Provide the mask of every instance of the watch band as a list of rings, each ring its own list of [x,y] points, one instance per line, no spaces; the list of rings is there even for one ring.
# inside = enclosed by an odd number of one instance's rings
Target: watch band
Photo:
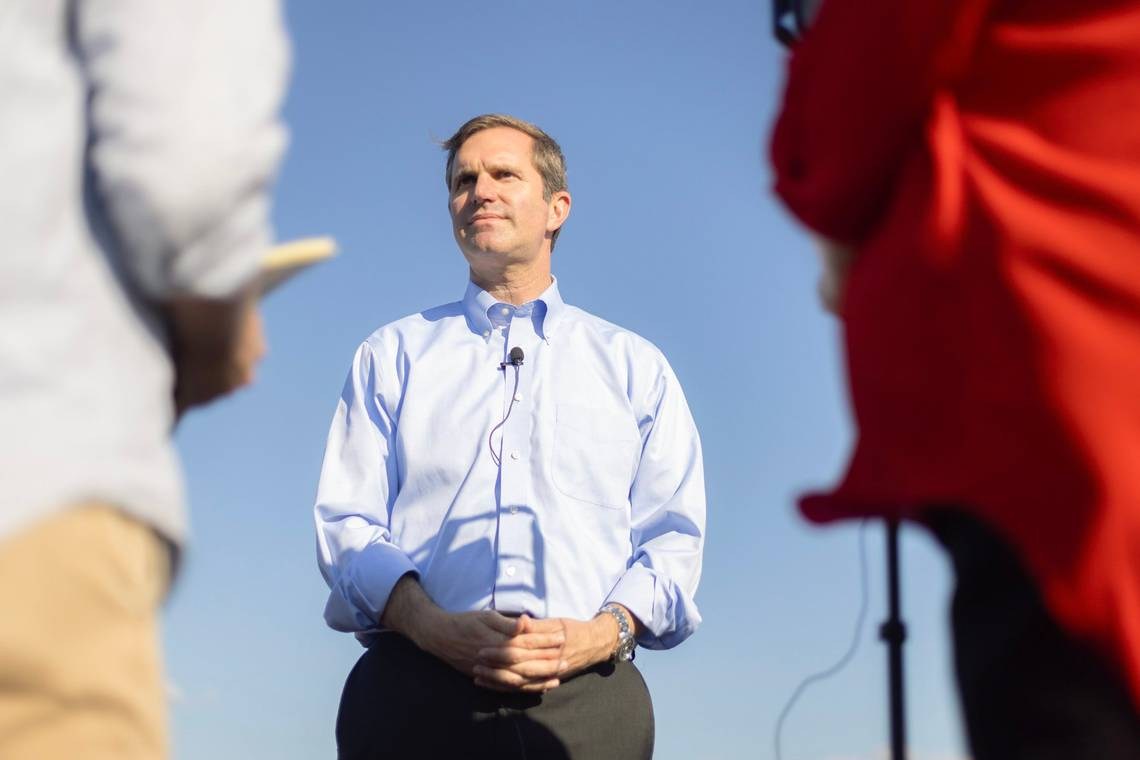
[[[614,604],[605,604],[600,611],[612,615],[619,626],[618,641],[611,658],[614,663],[632,660],[635,644],[631,624],[627,615],[621,608]]]

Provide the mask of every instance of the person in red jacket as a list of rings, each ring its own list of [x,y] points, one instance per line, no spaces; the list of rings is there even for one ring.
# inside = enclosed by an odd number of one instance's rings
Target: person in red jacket
[[[800,508],[813,522],[873,514],[914,519],[929,525],[948,548],[958,577],[952,612],[957,675],[974,758],[1140,758],[1140,85],[1140,3],[1133,0],[827,0],[790,59],[786,92],[771,146],[778,196],[825,243],[824,295],[843,321],[858,442],[845,476],[834,492],[805,496]]]

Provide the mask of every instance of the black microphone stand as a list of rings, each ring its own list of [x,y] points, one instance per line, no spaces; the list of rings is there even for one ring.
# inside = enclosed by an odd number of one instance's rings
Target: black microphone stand
[[[891,754],[892,760],[905,760],[905,703],[903,657],[903,647],[906,637],[906,626],[901,618],[900,603],[899,544],[899,524],[897,518],[887,518],[886,525],[887,579],[888,587],[888,616],[880,628],[880,636],[888,648],[889,721]]]
[[[880,625],[880,638],[886,643],[888,650],[889,723],[891,760],[905,760],[905,706],[903,656],[903,647],[906,637],[906,627],[901,617],[900,607],[899,538],[899,522],[895,517],[886,520],[886,537],[888,596],[888,618]],[[777,41],[787,48],[793,48],[812,21],[820,2],[813,0],[772,0],[772,32]]]

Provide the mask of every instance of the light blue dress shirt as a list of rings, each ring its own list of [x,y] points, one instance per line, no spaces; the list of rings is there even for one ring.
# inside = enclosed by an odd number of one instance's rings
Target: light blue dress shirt
[[[640,645],[668,649],[690,636],[701,620],[693,599],[700,575],[705,527],[705,498],[700,440],[678,381],[661,352],[643,338],[562,302],[556,280],[537,300],[518,307],[499,302],[472,283],[462,300],[407,317],[378,329],[357,350],[330,429],[315,508],[319,564],[331,591],[325,612],[327,624],[369,642],[395,582],[406,573],[416,573],[427,594],[443,609],[454,612],[490,609],[539,617],[592,618],[607,601],[623,603],[645,626]],[[516,384],[514,366],[500,367],[515,346],[525,353]]]

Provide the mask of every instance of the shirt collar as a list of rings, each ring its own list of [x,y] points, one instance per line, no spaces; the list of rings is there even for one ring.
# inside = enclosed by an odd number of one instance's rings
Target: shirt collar
[[[533,307],[536,324],[540,326],[543,338],[548,341],[564,315],[566,306],[560,295],[557,279],[552,276],[552,281],[548,288],[533,301],[518,307],[498,301],[474,283],[469,281],[462,303],[469,327],[472,331],[486,339],[497,325],[496,322],[502,317],[496,312],[506,306],[510,312]]]

